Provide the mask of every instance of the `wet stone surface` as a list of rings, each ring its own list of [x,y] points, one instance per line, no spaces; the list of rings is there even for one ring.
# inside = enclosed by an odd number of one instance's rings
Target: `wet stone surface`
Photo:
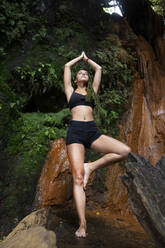
[[[108,247],[115,248],[155,248],[154,244],[152,243],[144,232],[142,228],[133,216],[129,219],[103,212],[95,211],[87,211],[87,238],[79,238],[75,237],[75,232],[78,227],[78,220],[76,214],[72,211],[64,210],[62,211],[56,211],[52,214],[52,218],[55,218],[54,224],[52,220],[51,229],[55,231],[57,239],[57,248],[72,248],[76,247],[83,248],[110,248]]]

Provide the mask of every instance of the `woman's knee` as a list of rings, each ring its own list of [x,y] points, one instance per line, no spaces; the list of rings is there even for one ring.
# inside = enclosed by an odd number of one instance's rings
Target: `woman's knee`
[[[84,174],[85,173],[80,172],[82,173],[75,173],[73,176],[74,185],[75,184],[81,186],[83,186]]]
[[[124,145],[123,149],[121,151],[121,153],[120,153],[123,158],[126,158],[129,154],[131,152],[131,148],[126,145]]]

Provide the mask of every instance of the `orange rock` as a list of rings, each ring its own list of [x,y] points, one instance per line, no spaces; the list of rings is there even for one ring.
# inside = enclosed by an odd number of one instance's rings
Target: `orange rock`
[[[67,154],[66,146],[65,142],[63,138],[58,139],[52,143],[51,148],[49,152],[44,166],[43,167],[37,188],[37,193],[34,206],[41,207],[55,205],[65,205],[72,195],[72,185],[73,185],[70,165]]]
[[[164,68],[165,62],[165,40],[159,37],[156,41],[158,45],[158,49],[157,54],[159,54],[158,60],[153,49],[147,41],[143,37],[139,37],[137,41],[137,52],[139,59],[139,72],[133,86],[132,93],[132,97],[129,111],[124,115],[120,131],[121,139],[125,143],[129,145],[134,153],[144,156],[148,160],[154,165],[165,153],[165,77],[165,72]],[[123,214],[123,215],[132,213],[128,201],[128,194],[119,177],[120,174],[123,174],[123,170],[121,166],[117,165],[109,168],[107,183],[107,185],[109,192],[109,204],[111,208]]]
[[[165,71],[159,63],[155,56],[154,52],[151,46],[141,37],[140,37],[138,41],[137,48],[137,52],[140,60],[141,68],[143,68],[144,74],[144,79],[137,79],[134,84],[132,103],[130,114],[128,118],[132,120],[131,127],[132,133],[127,134],[127,143],[131,146],[133,151],[143,156],[148,160],[154,165],[155,165],[158,160],[164,155],[165,147],[164,141],[165,137]],[[165,54],[165,41],[164,44],[164,52]],[[134,132],[137,133],[135,138]],[[125,129],[124,125],[122,129]]]

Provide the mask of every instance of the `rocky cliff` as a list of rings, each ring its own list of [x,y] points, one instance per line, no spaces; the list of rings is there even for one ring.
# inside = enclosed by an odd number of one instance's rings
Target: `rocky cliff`
[[[120,129],[121,139],[129,145],[134,153],[142,155],[154,165],[165,154],[165,142],[164,144],[165,136],[165,73],[164,66],[165,44],[165,40],[159,36],[156,39],[156,44],[155,49],[140,35],[137,40],[137,51],[139,64],[138,69],[138,73],[132,89],[131,96],[130,110],[124,115]],[[131,212],[128,202],[127,193],[118,176],[123,173],[122,166],[116,165],[118,166],[109,168],[109,174],[107,183],[109,190],[109,196],[110,206],[120,211],[124,214]]]

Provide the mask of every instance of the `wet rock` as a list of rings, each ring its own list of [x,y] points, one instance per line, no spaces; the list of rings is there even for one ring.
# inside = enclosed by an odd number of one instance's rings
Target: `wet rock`
[[[113,165],[108,168],[107,177],[106,183],[108,191],[108,205],[111,211],[118,213],[123,216],[128,215],[133,215],[132,210],[128,201],[128,193],[126,189],[121,181],[120,176],[121,175],[124,173],[124,168],[119,165],[120,164],[116,164],[114,165]]]
[[[35,207],[41,207],[55,205],[63,205],[67,204],[67,202],[72,196],[72,186],[73,188],[71,169],[67,154],[66,146],[65,142],[63,138],[60,138],[53,142],[51,148],[49,152],[44,166],[43,167],[37,188],[37,192],[34,204]]]
[[[54,232],[52,231],[48,231],[45,227],[48,223],[49,209],[41,209],[39,210],[34,212],[24,218],[14,229],[6,238],[1,244],[0,242],[0,248],[19,248],[17,247],[26,248],[56,248],[56,236]]]
[[[161,65],[156,58],[155,54],[151,46],[140,36],[137,42],[137,51],[139,59],[139,67],[140,77],[137,76],[132,92],[133,92],[131,108],[128,114],[123,121],[123,124],[121,128],[121,133],[122,139],[126,141],[131,147],[133,152],[137,153],[143,156],[153,164],[154,164],[163,156],[165,149],[165,145],[164,141],[165,137],[165,102],[164,98],[165,86],[165,72]]]
[[[132,147],[133,151],[143,156],[153,164],[154,164],[163,156],[165,149],[165,145],[164,141],[165,137],[165,102],[164,98],[165,86],[165,72],[164,70],[156,59],[154,52],[151,46],[141,37],[140,37],[137,44],[138,45],[137,50],[139,58],[139,69],[141,78],[137,78],[135,82],[133,91],[137,93],[132,97],[132,107],[130,113],[128,117],[130,120],[127,127],[123,130],[128,137],[127,141]]]
[[[165,199],[164,195],[165,189],[165,156],[159,161],[155,167],[142,157],[131,153],[128,158],[128,163],[125,164],[126,172],[126,176],[122,176],[122,180],[124,184],[127,188],[129,193],[129,197],[132,209],[137,218],[140,223],[144,228],[148,234],[150,238],[154,240],[159,248],[165,247]]]
[[[157,54],[159,54],[158,59],[155,52],[149,43],[142,37],[138,37],[137,41],[137,52],[139,59],[139,66],[135,81],[133,86],[131,95],[132,95],[130,107],[129,111],[124,115],[120,129],[120,140],[129,145],[134,153],[139,154],[142,156],[154,165],[164,155],[165,147],[165,100],[164,96],[165,88],[165,73],[163,65],[164,65],[165,51],[165,41],[160,37],[156,39],[157,44]],[[109,204],[110,208],[115,210],[124,215],[132,213],[128,200],[128,194],[126,190],[123,186],[119,177],[120,175],[124,173],[124,167],[119,165],[109,167],[107,178],[107,186],[109,193]]]
[[[162,65],[162,69],[165,68],[165,55],[164,57],[165,51],[165,39],[160,36],[158,36],[157,38],[156,36],[155,43],[155,48],[156,54],[158,58],[160,65]]]
[[[114,214],[108,210],[100,210],[102,209],[94,210],[86,210],[87,227],[87,231],[88,235],[85,239],[77,239],[74,234],[78,226],[78,220],[76,217],[75,211],[72,209],[59,209],[57,213],[55,210],[55,215],[62,219],[59,223],[53,225],[56,235],[57,239],[57,248],[73,248],[77,247],[86,248],[137,248],[156,248],[153,243],[148,238],[140,224],[137,222],[136,217],[132,216],[122,217]]]

